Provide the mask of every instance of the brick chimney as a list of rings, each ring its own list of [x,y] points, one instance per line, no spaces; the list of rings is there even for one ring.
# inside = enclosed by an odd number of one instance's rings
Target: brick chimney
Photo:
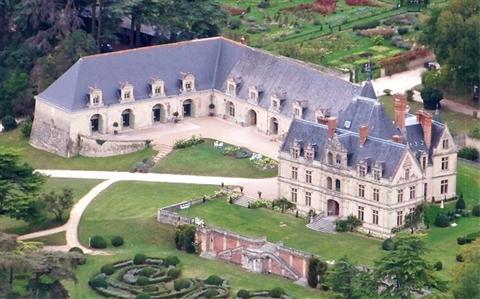
[[[421,124],[424,136],[424,141],[428,149],[431,145],[432,133],[432,115],[429,113],[423,110],[419,110],[416,114],[418,123],[420,123]]]
[[[394,103],[395,119],[394,119],[396,127],[402,130],[405,128],[405,116],[407,108],[407,101],[406,96],[399,94],[395,94],[394,97]]]
[[[337,124],[336,121],[337,121],[336,117],[329,117],[327,121],[328,131],[328,137],[331,138],[334,136]]]
[[[367,139],[368,135],[368,126],[366,125],[361,125],[359,128],[359,142],[361,146],[363,146]]]

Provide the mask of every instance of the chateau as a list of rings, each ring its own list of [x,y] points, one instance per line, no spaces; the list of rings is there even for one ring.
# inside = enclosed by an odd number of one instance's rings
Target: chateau
[[[295,202],[301,211],[313,210],[326,216],[345,217],[352,214],[363,220],[363,230],[382,237],[389,236],[392,228],[403,225],[405,216],[418,204],[427,200],[439,200],[455,196],[456,180],[456,148],[447,127],[436,121],[426,112],[420,111],[415,115],[408,114],[406,98],[398,96],[395,103],[395,121],[391,121],[379,102],[369,81],[362,88],[295,60],[278,56],[219,37],[83,57],[49,87],[36,97],[35,115],[30,142],[34,147],[67,157],[77,155],[88,138],[108,139],[109,135],[120,132],[153,127],[159,124],[190,117],[216,116],[243,126],[254,126],[259,131],[283,140],[279,156],[279,195]]]

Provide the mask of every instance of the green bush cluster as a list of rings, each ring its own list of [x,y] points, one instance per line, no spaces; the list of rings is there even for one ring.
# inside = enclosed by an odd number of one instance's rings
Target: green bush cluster
[[[138,276],[137,281],[136,280],[137,285],[141,286],[145,286],[149,284],[150,283],[149,279],[145,276],[141,275],[142,276]]]
[[[180,277],[181,271],[181,270],[176,268],[172,268],[168,270],[167,274],[170,278],[175,279],[179,277]]]
[[[471,233],[465,236],[459,237],[457,239],[457,243],[458,245],[462,245],[471,243],[477,239],[480,235],[480,230],[479,232]]]
[[[191,138],[187,139],[182,139],[176,140],[173,147],[174,149],[178,149],[187,148],[204,142],[204,139],[196,137],[197,136],[192,136]]]
[[[196,252],[195,243],[195,239],[196,227],[192,225],[182,225],[178,226],[175,232],[175,244],[177,249],[180,250],[184,250],[188,253],[194,253]]]
[[[4,129],[4,131],[9,131],[14,129],[17,127],[17,123],[14,117],[10,115],[7,115],[3,117],[1,122]]]
[[[443,269],[443,265],[441,261],[437,261],[434,265],[435,266],[433,266],[436,271],[441,271]]]
[[[96,235],[90,239],[90,247],[97,249],[103,249],[107,247],[107,243],[105,239],[102,236]]]
[[[392,238],[388,238],[384,240],[382,244],[382,249],[386,251],[390,251],[394,249],[394,242]]]
[[[435,224],[436,226],[444,228],[444,227],[448,227],[450,223],[449,219],[446,214],[440,213],[436,216],[435,220]]]
[[[146,260],[146,255],[141,253],[134,255],[133,263],[136,265],[144,264]]]
[[[336,220],[336,231],[339,232],[344,232],[348,231],[352,232],[355,228],[362,225],[362,221],[353,215],[349,215],[346,220],[340,219]]]
[[[480,217],[480,205],[475,205],[472,209],[472,215],[478,217]]]
[[[237,292],[237,297],[242,299],[246,299],[250,298],[250,292],[247,290],[242,289]]]
[[[107,275],[112,275],[115,271],[115,266],[114,268],[113,264],[106,264],[101,267],[101,273],[103,273]]]
[[[190,281],[186,279],[178,279],[174,281],[174,288],[176,291],[180,291],[180,290],[188,288],[190,285]]]
[[[208,289],[207,292],[205,292],[203,296],[206,298],[212,298],[216,297],[219,293],[217,290],[213,289]]]
[[[358,24],[353,25],[353,31],[360,30],[369,29],[374,28],[380,25],[380,21],[373,21],[369,22]]]
[[[285,291],[281,288],[280,287],[276,287],[272,289],[269,293],[269,295],[273,298],[281,298],[283,294],[284,295],[285,295]]]
[[[107,288],[108,286],[108,284],[106,280],[106,278],[107,277],[98,275],[89,281],[89,285],[94,288]]]
[[[210,275],[205,281],[204,280],[205,284],[212,285],[221,286],[223,283],[223,279],[216,275]]]
[[[180,263],[180,259],[176,256],[167,256],[167,258],[165,260],[165,264],[167,267],[170,266],[175,266],[179,264]]]
[[[32,120],[29,118],[22,123],[21,127],[21,131],[22,135],[26,138],[29,138],[31,133],[32,127]]]
[[[124,244],[124,240],[123,237],[119,236],[114,236],[111,240],[111,242],[112,246],[117,247],[122,246]]]
[[[479,156],[480,155],[478,150],[474,147],[464,147],[458,151],[458,157],[469,160],[474,161],[478,160]]]

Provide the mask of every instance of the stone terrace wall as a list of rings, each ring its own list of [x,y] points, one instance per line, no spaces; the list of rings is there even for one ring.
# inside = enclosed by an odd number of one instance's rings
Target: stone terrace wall
[[[77,154],[74,146],[75,142],[70,139],[70,134],[68,130],[59,127],[53,124],[43,120],[35,118],[32,125],[31,137],[30,138],[30,143],[33,147],[55,154],[65,157],[69,157],[73,156]]]
[[[150,142],[146,140],[142,141],[134,140],[136,141],[112,140],[105,140],[84,136],[80,136],[79,147],[79,154],[83,156],[90,157],[103,157],[112,156],[131,153],[145,149],[149,146]]]

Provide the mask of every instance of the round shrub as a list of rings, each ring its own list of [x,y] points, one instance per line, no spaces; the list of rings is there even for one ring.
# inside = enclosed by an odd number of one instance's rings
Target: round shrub
[[[101,236],[95,235],[97,236],[93,236],[90,241],[90,246],[91,248],[102,249],[107,247],[107,243],[105,239]]]
[[[168,270],[167,274],[170,278],[175,279],[179,277],[181,273],[181,270],[176,268],[173,268]]]
[[[242,289],[237,292],[237,297],[239,298],[246,299],[250,298],[250,292],[246,290]]]
[[[112,246],[117,247],[122,246],[124,244],[124,240],[123,237],[119,236],[114,236],[111,240],[111,242]]]
[[[206,298],[213,298],[219,294],[217,290],[213,289],[208,289],[206,293],[205,292],[203,296]]]
[[[148,293],[153,292],[157,292],[158,290],[158,286],[151,284],[149,285],[147,285],[143,287],[143,291]]]
[[[167,256],[167,258],[165,260],[165,264],[167,267],[170,266],[175,266],[180,263],[180,261],[178,257],[176,256]]]
[[[478,217],[480,217],[480,205],[475,205],[472,209],[472,215]]]
[[[456,209],[459,210],[464,210],[466,208],[465,199],[464,201],[463,196],[462,194],[458,200],[457,199],[456,205]]]
[[[107,288],[108,286],[108,284],[105,277],[101,276],[96,276],[96,277],[92,279],[89,281],[89,285],[93,288]]]
[[[115,266],[114,268],[113,264],[106,264],[101,267],[101,272],[107,275],[112,275],[115,271]]]
[[[10,115],[6,115],[8,116],[3,117],[2,121],[2,125],[5,131],[9,131],[14,129],[18,126],[17,125],[16,121],[14,117]]]
[[[223,283],[223,279],[216,275],[210,275],[205,281],[204,280],[205,284],[212,285],[221,286]]]
[[[279,287],[276,287],[272,289],[269,293],[269,295],[273,298],[281,298],[285,293],[283,289]]]
[[[441,213],[436,216],[435,223],[436,226],[444,228],[449,226],[449,218],[444,214]]]
[[[133,263],[136,265],[144,264],[146,260],[146,255],[144,254],[137,254],[134,256]]]
[[[136,296],[136,299],[151,299],[151,296],[148,294],[144,293],[140,293],[140,294]]]
[[[385,239],[382,244],[382,249],[388,251],[395,249],[392,247],[394,247],[394,243],[392,238],[387,238],[389,239]]]
[[[150,282],[148,278],[144,276],[139,276],[136,281],[137,285],[141,286],[145,286],[149,284]]]
[[[82,254],[84,254],[83,250],[81,248],[77,247],[73,247],[69,249],[69,252],[76,252]]]
[[[462,245],[466,244],[466,240],[465,237],[458,237],[457,239],[457,243],[458,245]]]
[[[441,271],[443,269],[443,265],[441,261],[437,261],[434,265],[434,269],[437,271]]]
[[[180,291],[180,290],[188,288],[190,285],[190,281],[186,279],[178,279],[174,281],[174,288],[176,291]]]
[[[456,261],[459,262],[464,262],[464,258],[463,255],[459,254],[457,254],[456,257]]]

